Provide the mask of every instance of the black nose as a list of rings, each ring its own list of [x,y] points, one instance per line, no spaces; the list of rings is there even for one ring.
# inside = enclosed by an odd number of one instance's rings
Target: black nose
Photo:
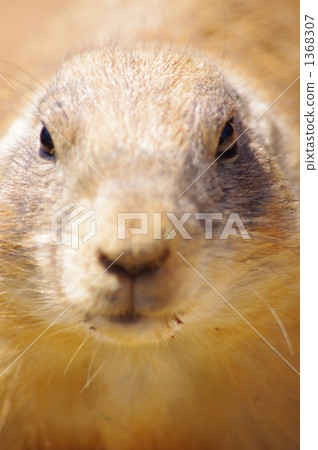
[[[147,253],[142,253],[138,255],[132,255],[130,251],[126,250],[115,262],[108,257],[105,253],[99,251],[99,260],[102,265],[106,268],[109,273],[114,273],[116,274],[130,276],[130,277],[135,276],[150,274],[156,271],[168,258],[170,253],[168,248],[164,248],[161,253],[153,255],[153,252]]]

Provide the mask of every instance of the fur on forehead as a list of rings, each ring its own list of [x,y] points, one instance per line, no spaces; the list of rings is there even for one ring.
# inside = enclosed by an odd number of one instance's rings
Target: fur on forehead
[[[81,112],[80,107],[90,108],[94,107],[94,114],[100,109],[108,114],[112,111],[144,111],[157,108],[171,110],[175,113],[179,112],[183,120],[188,115],[193,116],[194,112],[198,113],[202,110],[208,110],[215,118],[230,115],[236,106],[235,95],[232,87],[228,86],[219,69],[208,60],[199,56],[190,56],[174,50],[162,50],[150,47],[146,49],[136,49],[132,50],[122,49],[111,50],[105,49],[82,54],[73,58],[64,65],[53,81],[41,103],[41,110],[45,113],[54,115],[61,112],[61,107],[68,116],[75,115],[80,118]]]

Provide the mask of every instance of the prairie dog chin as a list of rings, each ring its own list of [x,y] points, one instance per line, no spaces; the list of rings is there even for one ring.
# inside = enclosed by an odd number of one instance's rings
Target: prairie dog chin
[[[40,96],[35,113],[27,112],[12,126],[0,144],[1,159],[0,224],[0,268],[2,312],[0,316],[1,364],[0,395],[3,400],[0,412],[0,441],[9,449],[218,449],[247,448],[296,449],[298,445],[298,315],[297,202],[292,184],[296,174],[289,154],[292,144],[284,131],[289,119],[263,113],[265,107],[252,90],[244,89],[234,71],[225,72],[212,57],[197,50],[150,42],[129,45],[117,45],[86,51],[64,63]]]

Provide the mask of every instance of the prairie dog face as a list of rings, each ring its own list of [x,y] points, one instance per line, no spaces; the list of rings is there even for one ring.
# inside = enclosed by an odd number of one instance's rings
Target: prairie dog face
[[[139,49],[132,51],[97,51],[76,57],[64,66],[40,102],[41,120],[37,117],[27,125],[27,144],[17,149],[8,182],[21,200],[14,203],[16,209],[7,223],[20,217],[22,247],[32,250],[29,262],[34,269],[28,283],[36,282],[38,296],[33,290],[24,307],[33,309],[36,302],[37,318],[51,319],[75,302],[61,320],[73,327],[84,328],[100,339],[129,344],[150,343],[168,339],[175,333],[182,333],[198,321],[218,321],[222,317],[223,301],[189,265],[194,265],[206,280],[226,295],[244,293],[263,260],[259,256],[264,240],[258,238],[288,233],[288,225],[281,225],[287,211],[282,207],[288,195],[278,181],[278,168],[273,160],[276,149],[271,123],[264,120],[250,127],[259,114],[257,107],[235,91],[217,68],[202,59],[164,50]],[[52,241],[52,217],[71,202],[96,212],[97,234],[77,249]],[[118,239],[119,213],[146,213],[149,227],[147,234],[132,234],[127,231],[124,239]],[[251,239],[245,241],[239,231],[225,239],[219,239],[231,213],[238,214]],[[222,220],[213,221],[213,239],[206,239],[204,221],[196,218],[199,213],[222,213]],[[189,217],[184,226],[191,238],[185,239],[176,229],[166,213],[173,213],[178,220],[187,212]],[[154,214],[161,214],[160,237],[154,238]],[[126,227],[138,228],[141,222],[134,218]],[[89,231],[82,225],[79,239]],[[22,222],[26,213],[31,229]],[[62,234],[70,234],[70,229],[63,227]]]

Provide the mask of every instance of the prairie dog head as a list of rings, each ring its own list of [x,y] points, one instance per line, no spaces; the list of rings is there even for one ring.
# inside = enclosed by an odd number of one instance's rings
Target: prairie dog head
[[[217,291],[226,296],[242,299],[243,306],[251,285],[260,282],[258,267],[273,253],[271,239],[287,238],[291,227],[287,221],[288,197],[278,165],[280,137],[270,120],[263,118],[253,124],[262,110],[233,87],[215,66],[201,58],[171,51],[142,48],[134,50],[102,50],[82,54],[64,65],[39,103],[40,117],[36,115],[27,121],[18,140],[11,148],[11,154],[3,198],[15,200],[4,222],[5,229],[17,246],[9,250],[26,270],[17,274],[23,287],[23,309],[36,312],[36,320],[50,321],[70,307],[60,320],[74,329],[85,330],[102,340],[130,344],[161,342],[194,326],[197,322],[226,320],[223,315],[224,304]],[[74,231],[81,245],[74,249],[70,244]],[[82,243],[91,231],[93,215],[96,229],[90,239]],[[90,218],[85,221],[82,215],[92,211]],[[232,213],[235,220],[229,225],[228,221]]]

